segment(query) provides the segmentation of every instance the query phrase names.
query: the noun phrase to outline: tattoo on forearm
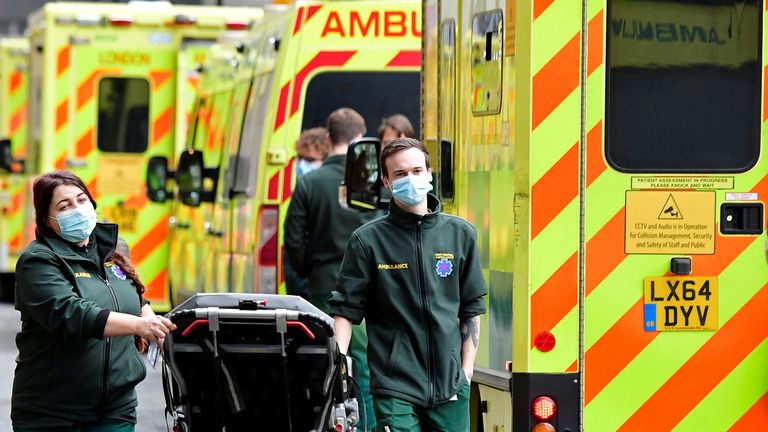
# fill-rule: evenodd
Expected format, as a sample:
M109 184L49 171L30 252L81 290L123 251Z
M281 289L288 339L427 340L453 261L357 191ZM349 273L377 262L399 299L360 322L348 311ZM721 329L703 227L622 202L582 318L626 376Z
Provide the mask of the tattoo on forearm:
M474 347L477 348L479 341L479 317L472 317L462 322L460 327L462 339L462 346L465 341L471 337Z

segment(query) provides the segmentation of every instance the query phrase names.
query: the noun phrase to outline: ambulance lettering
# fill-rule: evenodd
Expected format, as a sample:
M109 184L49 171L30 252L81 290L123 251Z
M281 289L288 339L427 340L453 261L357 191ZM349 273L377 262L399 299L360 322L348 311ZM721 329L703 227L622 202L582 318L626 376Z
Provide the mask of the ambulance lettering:
M149 54L140 52L130 51L119 52L113 51L108 51L106 52L99 53L99 63L106 65L138 65L143 66L151 63Z
M342 18L337 11L331 11L328 16L322 32L322 38L329 34L334 34L340 37L352 37L359 36L366 37L370 35L374 37L404 37L411 36L420 37L419 18L416 11L407 12L399 11L371 11L366 16L357 11L351 11L348 16Z

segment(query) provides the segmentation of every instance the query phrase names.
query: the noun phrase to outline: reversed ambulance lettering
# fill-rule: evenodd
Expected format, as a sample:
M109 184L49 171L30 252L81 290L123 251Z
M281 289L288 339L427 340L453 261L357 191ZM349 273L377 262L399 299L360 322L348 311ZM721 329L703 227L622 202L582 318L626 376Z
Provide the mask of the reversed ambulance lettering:
M150 65L151 61L149 54L141 52L129 51L120 52L112 51L100 52L98 58L100 64L105 65L124 65L128 66L139 65L139 66Z

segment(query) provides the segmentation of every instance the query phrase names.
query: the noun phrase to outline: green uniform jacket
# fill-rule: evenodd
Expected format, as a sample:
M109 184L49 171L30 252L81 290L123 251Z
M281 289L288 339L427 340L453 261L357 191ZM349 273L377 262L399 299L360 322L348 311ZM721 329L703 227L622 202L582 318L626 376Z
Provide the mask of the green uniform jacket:
M421 406L431 406L445 402L458 393L465 380L461 365L461 339L459 322L484 313L487 288L482 272L473 225L460 218L440 213L438 199L428 194L430 212L423 217L403 210L391 202L389 215L368 224L355 231L348 244L338 281L338 286L331 299L331 314L345 317L355 324L366 318L369 342L368 349L372 394L399 398Z
M310 295L329 294L336 285L336 281L346 245L353 231L369 221L381 216L381 212L363 213L342 208L338 200L340 184L343 180L345 155L329 156L320 168L304 175L300 178L292 195L285 222L284 233L284 244L291 263L299 275L309 279L309 291Z
M102 338L109 310L140 316L139 298L135 287L118 266L106 261L114 251L117 240L117 224L97 224L87 248L80 248L56 236L38 236L21 255L16 268L16 307L21 313L21 330L15 338L19 353L14 377L11 415L14 427L65 426L77 422L113 419L135 422L136 393L133 388L146 377L146 368L135 347L133 336Z

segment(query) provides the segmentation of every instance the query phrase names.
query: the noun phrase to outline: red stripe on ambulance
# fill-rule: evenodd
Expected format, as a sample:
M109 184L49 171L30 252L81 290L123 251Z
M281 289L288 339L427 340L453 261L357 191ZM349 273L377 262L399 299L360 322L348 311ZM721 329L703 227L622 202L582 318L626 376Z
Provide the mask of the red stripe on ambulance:
M162 70L157 70L155 71L151 71L149 74L154 86L154 90L159 89L172 75L172 71Z
M56 110L56 114L55 129L57 132L67 123L68 119L68 105L69 101L67 97L57 105Z
M421 52L418 50L404 50L397 53L387 65L387 67L419 67L421 64Z
M10 78L9 83L9 94L11 95L15 93L21 85L22 83L23 77L23 73L21 72L13 72Z
M94 129L95 128L91 127L77 140L76 145L76 151L75 153L77 158L85 158L91 153L94 148Z
M27 105L25 104L20 107L14 112L9 121L9 132L12 136L22 124L25 123L26 119Z
M531 130L535 130L579 85L580 63L580 33L577 32L534 76L532 82L532 96Z
M345 65L357 51L320 51L307 65L302 68L296 76L292 93L291 110L291 117L298 111L301 100L301 93L304 82L309 74L316 69L327 66L334 66L336 67Z
M70 46L65 46L58 51L57 58L57 64L56 75L57 77L64 73L69 67L70 61Z
M297 34L300 30L304 23L308 22L316 13L321 7L321 5L314 5L306 8L302 6L298 9L296 20L294 25L293 34ZM305 12L306 10L306 18L304 18Z
M168 134L171 128L172 124L172 109L173 108L169 107L153 121L153 136L152 143L155 144Z
M290 81L281 88L278 104L274 128L275 131L281 127L285 120L285 114L289 92Z
M286 201L291 197L292 193L292 181L294 169L293 165L295 160L292 158L287 165L283 170L283 181L282 202Z

